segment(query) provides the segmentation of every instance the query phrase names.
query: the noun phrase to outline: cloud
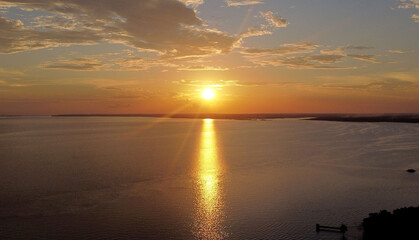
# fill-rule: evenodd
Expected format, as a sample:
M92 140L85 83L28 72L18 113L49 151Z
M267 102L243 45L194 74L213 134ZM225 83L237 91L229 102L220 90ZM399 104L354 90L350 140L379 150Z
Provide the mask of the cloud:
M205 81L191 80L187 80L183 79L179 81L173 81L173 83L183 85L198 87L223 87L234 86L238 86L240 85L237 80L219 80Z
M279 61L279 65L284 65L290 68L305 69L350 69L351 67L334 66L326 65L319 65L315 63L326 64L335 63L339 61L341 61L339 60L345 56L337 55L316 55L314 56L300 56L288 57Z
M72 44L90 44L98 41L102 38L95 33L88 30L80 30L68 31L64 30L48 31L35 31L24 28L22 22L18 20L9 20L0 16L0 53L11 53L42 48L58 46L58 45L65 46Z
M117 70L136 71L146 70L152 67L165 65L166 63L162 61L154 59L147 59L140 57L129 57L127 58L122 58L115 60L115 64L117 67L116 71Z
M419 10L419 0L399 0L399 3L398 8L401 9L408 9L413 8L417 10L418 8ZM412 18L414 22L419 23L419 14L415 13L416 14L412 14L411 17Z
M272 33L275 28L279 28L286 27L289 23L283 18L279 16L275 16L272 11L268 11L266 12L260 12L260 16L265 19L265 21L269 24L263 24L259 26L254 26L250 27L244 32L239 35L243 38L257 36L268 35L272 34Z
M113 66L108 68L110 70L121 70L136 71L145 70L149 69L153 67L164 67L167 72L169 68L173 68L177 70L186 71L225 71L230 69L218 66L211 66L210 63L203 61L203 58L195 57L173 58L166 59L158 58L147 57L130 57L120 58L113 61L114 62ZM108 64L111 65L111 63Z
M358 50L372 49L375 47L355 46L350 45L345 47L339 47L332 49L318 49L322 46L308 42L297 42L295 43L282 44L277 48L248 48L241 51L242 54L245 54L246 59L255 64L263 66L269 65L274 66L285 66L289 68L308 69L355 69L358 67L348 66L336 66L331 64L342 62L346 58L351 58L366 62L377 63L382 63L372 55L356 54L348 54L344 51L349 49ZM286 55L299 55L290 57Z
M230 69L228 68L224 68L215 66L193 65L194 66L190 66L182 67L178 68L178 70L187 71L225 71Z
M331 83L323 84L322 86L326 88L357 90L380 91L390 91L406 89L412 88L417 88L413 82L399 79L395 78L387 78L386 77L376 80L368 79L366 83L343 84Z
M181 85L184 85L196 87L209 87L207 86L219 88L226 87L249 87L264 86L275 85L279 85L300 84L297 82L291 82L269 81L250 81L228 80L220 80L208 81L188 80L183 80L185 79L178 81L173 81L173 83Z
M300 53L304 53L313 52L318 46L318 45L308 42L297 42L295 43L282 44L279 48L251 48L245 49L245 50L241 52L245 54L260 55L283 55Z
M189 6L196 7L204 3L204 0L179 0L179 1L184 3L185 5Z
M404 50L388 50L389 53L393 53L402 54L408 52Z
M374 49L374 47L370 46L359 46L349 45L345 47L339 47L335 49L329 50L321 50L321 53L325 54L329 54L340 55L343 57L345 56L362 61L374 63L380 63L382 62L374 58L374 55L368 54L370 55L354 54L348 54L343 50L356 50L360 51Z
M76 20L66 16L40 16L33 18L33 20L31 26L34 29L45 31L52 30L72 30L77 29L78 25L77 21Z
M229 68L218 66L212 66L211 63L205 61L200 57L168 58L161 58L152 54L143 54L140 56L133 56L132 53L126 52L119 53L107 53L96 55L88 55L80 58L64 59L60 59L56 61L48 61L38 66L45 69L75 70L73 71L90 71L94 70L111 71L140 71L147 70L154 67L163 67L167 72L169 68L184 71L224 71L229 70ZM1 68L0 70L0 77L1 75Z
M405 9L410 8L414 8L419 9L419 0L399 0L400 4L399 2L398 8Z
M315 55L313 56L307 55L303 56L294 56L281 58L279 57L268 57L248 59L252 62L259 65L264 66L268 65L277 67L282 66L293 69L349 69L353 69L357 67L335 66L330 64L339 62L344 56L331 56Z
M345 55L344 48L342 47L337 47L339 48L331 49L324 49L320 50L320 53L323 54L330 54Z
M242 6L251 5L262 4L264 3L263 0L225 0L228 6Z
M95 44L101 42L121 43L139 49L146 49L156 51L163 55L173 57L196 55L210 55L230 52L239 39L217 30L207 28L201 19L197 17L194 9L188 8L185 4L197 4L202 1L187 1L181 2L174 0L126 0L122 1L102 0L99 5L96 1L65 0L4 0L0 2L0 6L5 7L15 6L29 10L39 10L46 15L33 20L43 24L24 25L19 21L15 21L0 17L0 53L10 53L49 47L66 46L74 44Z
M370 89L390 90L405 88L415 85L412 82L398 79L392 78L385 78L380 80L368 83L366 86Z
M365 55L351 54L346 55L348 56L358 60L367 62L376 63L381 63L381 61L380 61L376 59L375 59L373 55Z
M345 56L346 55L340 55L334 54L326 55L322 54L324 55L314 55L308 56L308 59L314 62L317 62L323 64L328 64L340 62Z
M0 68L0 77L9 77L24 76L25 74L23 72L10 70L5 70L7 69Z
M253 26L248 28L247 31L243 32L240 36L243 38L257 36L268 35L272 34L272 31L268 30L267 30L265 25L261 25L263 26Z
M375 48L372 46L362 46L352 45L348 45L346 46L341 46L334 49L322 49L320 52L323 54L333 54L346 55L346 53L344 53L349 51L347 50L355 50L357 51L370 50Z
M341 62L346 55L341 51L334 50L328 51L332 54L318 54L298 56L282 57L287 55L312 53L320 46L316 44L308 42L297 42L295 43L282 44L279 48L265 48L261 49L257 48L249 48L242 51L242 53L246 55L248 60L253 63L259 65L284 66L288 68L307 69L345 69L352 68L354 67L332 66L330 64ZM337 52L334 55L333 52Z
M349 45L345 47L346 49L357 50L363 50L374 49L374 47L368 46L357 46Z
M22 83L22 78L23 80L26 76L25 73L18 71L12 70L8 70L1 68L0 69L0 86L17 87L21 87L26 85ZM1 92L1 88L0 90Z
M260 14L270 25L278 28L282 27L286 27L289 23L287 20L279 16L275 16L272 11L269 11L265 12L260 12Z
M61 60L57 62L48 62L40 66L47 69L73 70L78 71L84 71L99 70L104 64L101 62L97 60L86 58L74 58L76 59L62 60Z

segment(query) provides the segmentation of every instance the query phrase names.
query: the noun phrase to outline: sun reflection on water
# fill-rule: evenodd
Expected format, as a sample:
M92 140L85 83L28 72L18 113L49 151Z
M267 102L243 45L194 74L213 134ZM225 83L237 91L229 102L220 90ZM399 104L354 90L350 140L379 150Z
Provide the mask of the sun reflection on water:
M217 146L215 132L212 119L204 119L202 129L197 169L196 184L197 188L196 207L196 216L194 229L194 233L197 239L223 239L228 236L225 229L224 222L224 206L222 190L222 185L223 181L222 176L222 168Z

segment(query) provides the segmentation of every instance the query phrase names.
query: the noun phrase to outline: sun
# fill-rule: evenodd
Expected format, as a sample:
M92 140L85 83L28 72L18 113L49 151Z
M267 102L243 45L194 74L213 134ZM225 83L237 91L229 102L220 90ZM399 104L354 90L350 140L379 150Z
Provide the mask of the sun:
M202 97L207 100L210 100L215 98L215 92L214 90L210 88L207 88L203 90L202 93Z

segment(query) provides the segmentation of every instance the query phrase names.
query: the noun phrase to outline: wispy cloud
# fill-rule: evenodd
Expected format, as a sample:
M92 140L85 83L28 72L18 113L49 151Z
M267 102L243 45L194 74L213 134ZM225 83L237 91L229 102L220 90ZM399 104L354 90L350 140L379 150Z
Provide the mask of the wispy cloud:
M346 55L348 56L358 60L367 62L376 63L381 63L381 61L380 61L376 59L375 59L373 55L367 55L351 54Z
M332 54L324 54L320 55L313 55L306 57L311 61L323 64L330 64L340 62L345 56L346 55Z
M266 24L262 24L258 26L254 26L250 27L245 31L240 34L241 38L253 37L256 36L271 35L275 29L280 28L286 27L289 23L287 20L281 17L276 15L271 11L266 11L268 12L259 12L260 16L261 17L267 22Z
M268 26L262 25L260 26L253 26L248 28L245 32L241 33L240 37L241 36L243 38L257 36L269 35L272 34L272 31L268 30L267 27Z
M330 54L345 55L345 52L343 47L336 47L338 48L330 49L321 49L320 52L322 54Z
M99 70L104 64L98 60L86 58L76 58L74 59L64 60L60 60L56 62L50 62L44 63L41 67L48 69L72 70L77 71L86 71Z
M251 5L262 4L264 3L263 0L225 0L228 6L244 6Z
M346 49L355 50L365 50L374 49L374 47L370 46L359 46L349 45L345 47Z
M399 50L395 49L393 50L388 50L389 53L393 53L402 54L408 52L404 50Z
M283 55L300 53L304 53L313 52L318 46L318 45L308 42L297 42L295 43L282 44L279 48L249 48L242 51L242 53L246 54L259 55Z
M288 21L280 16L275 15L272 11L269 11L265 12L260 12L260 14L270 25L278 28L282 27L286 27L289 23Z
M350 45L345 47L339 47L332 49L318 49L322 46L308 42L297 42L295 43L283 44L277 48L248 48L241 51L249 61L255 64L264 66L268 65L275 66L284 66L289 68L304 69L353 69L358 67L350 66L337 66L332 64L342 62L346 58L351 58L372 63L381 63L381 61L377 59L371 54L349 54L344 51L347 50L362 50L373 49L373 47L359 46L354 46ZM298 56L288 56L286 55L300 55ZM315 52L321 52L319 54Z
M23 76L24 74L23 72L19 71L9 70L1 68L0 69L0 77L4 77L17 76Z
M406 90L410 88L417 88L413 82L399 79L395 78L383 78L375 80L370 79L363 83L326 83L321 86L327 88L340 89L353 90L376 91L383 91Z
M229 68L225 68L216 66L198 65L192 65L194 66L189 66L177 68L177 70L188 71L224 71L229 70Z
M325 65L328 64L335 63L340 61L340 59L344 56L338 55L317 55L313 56L307 55L309 56L300 56L288 57L284 59L280 59L277 63L278 65L282 65L295 69L326 69L324 70L331 69L353 69L354 67L337 66L329 65Z
M292 82L270 81L250 81L240 80L242 81L236 80L223 80L209 81L187 80L184 79L179 81L174 81L173 83L181 85L184 85L196 87L209 87L207 86L220 88L227 87L255 87L259 86L280 85L290 85L301 84L298 82Z
M117 70L135 71L139 71L146 70L152 67L161 66L165 63L158 60L152 59L147 59L140 57L128 57L126 58L122 58L116 59L114 66Z
M191 80L187 80L183 79L179 81L173 81L173 83L183 85L198 87L222 87L235 86L239 86L239 84L237 80L217 80L207 81Z

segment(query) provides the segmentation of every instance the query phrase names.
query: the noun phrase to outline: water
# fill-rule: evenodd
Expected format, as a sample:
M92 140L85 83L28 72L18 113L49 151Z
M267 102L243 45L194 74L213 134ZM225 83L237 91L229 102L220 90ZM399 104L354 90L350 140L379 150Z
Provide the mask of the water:
M343 223L349 226L348 239L359 239L361 234L357 227L370 212L419 205L419 175L405 173L406 168L419 168L419 125L398 123L353 123L310 121L291 119L267 121L209 120L107 117L71 118L32 117L28 118L1 118L0 124L0 239L260 239L341 239L341 234L325 233L315 234L315 223L338 226Z

